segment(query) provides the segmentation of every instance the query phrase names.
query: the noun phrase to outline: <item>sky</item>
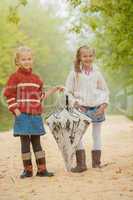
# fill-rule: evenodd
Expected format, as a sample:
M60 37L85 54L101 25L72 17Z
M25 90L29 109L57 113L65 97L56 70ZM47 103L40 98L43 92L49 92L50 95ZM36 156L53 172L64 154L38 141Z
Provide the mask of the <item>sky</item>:
M43 2L44 6L53 6L57 12L57 15L62 17L66 17L68 15L67 8L67 3L66 2L68 1L64 0L40 0L42 4Z
M70 25L72 21L71 17L70 19L69 16L68 5L67 0L40 0L43 5L46 6L51 6L55 9L57 16L65 19L65 22L63 27L61 27L62 31L63 29L67 31L70 27L72 25ZM76 34L68 32L67 40L67 44L70 50L74 51L76 46L77 46L78 39L76 35Z

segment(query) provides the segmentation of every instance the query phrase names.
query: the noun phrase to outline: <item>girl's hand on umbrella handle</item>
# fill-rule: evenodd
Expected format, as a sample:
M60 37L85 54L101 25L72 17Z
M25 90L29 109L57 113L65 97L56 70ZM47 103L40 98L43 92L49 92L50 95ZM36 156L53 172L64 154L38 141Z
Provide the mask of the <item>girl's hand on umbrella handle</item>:
M86 109L84 107L80 105L78 101L75 101L74 105L74 109L75 108L81 112L86 112Z
M79 106L79 111L82 112L86 112L86 108L82 107L84 106Z
M64 92L65 88L62 86L56 86L56 91L63 92Z
M78 101L75 101L73 106L74 108L79 109L80 107L80 105Z

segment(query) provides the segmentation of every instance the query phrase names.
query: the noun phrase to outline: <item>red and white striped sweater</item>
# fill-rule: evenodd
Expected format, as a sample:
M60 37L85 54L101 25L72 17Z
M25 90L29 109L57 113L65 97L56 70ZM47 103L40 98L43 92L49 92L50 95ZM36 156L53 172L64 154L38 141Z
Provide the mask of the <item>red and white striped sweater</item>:
M37 75L32 73L32 69L30 69L28 70L23 68L19 68L15 73L10 76L5 89L4 91L4 95L7 99L8 107L9 110L14 113L14 110L17 108L22 112L31 114L36 115L41 114L43 110L42 107L41 102L44 96L43 89L43 83Z

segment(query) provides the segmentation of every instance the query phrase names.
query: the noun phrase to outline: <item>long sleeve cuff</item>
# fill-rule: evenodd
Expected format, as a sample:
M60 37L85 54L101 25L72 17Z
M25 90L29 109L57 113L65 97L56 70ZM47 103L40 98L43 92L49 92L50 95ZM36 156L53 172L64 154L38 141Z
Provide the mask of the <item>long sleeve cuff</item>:
M15 98L13 96L12 98L8 98L7 101L9 111L13 112L14 114L14 111L17 107L18 105Z

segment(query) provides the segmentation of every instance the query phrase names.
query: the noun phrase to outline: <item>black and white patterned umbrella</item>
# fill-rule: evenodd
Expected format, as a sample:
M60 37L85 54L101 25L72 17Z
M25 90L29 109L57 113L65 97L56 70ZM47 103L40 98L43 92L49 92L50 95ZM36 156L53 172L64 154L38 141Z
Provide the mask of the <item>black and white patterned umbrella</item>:
M66 99L66 108L65 108L60 111L54 113L50 115L46 121L59 148L62 154L65 164L67 171L71 171L72 166L73 162L73 158L78 145L83 136L91 121L88 117L83 114L75 109L69 108L68 105L68 96Z

